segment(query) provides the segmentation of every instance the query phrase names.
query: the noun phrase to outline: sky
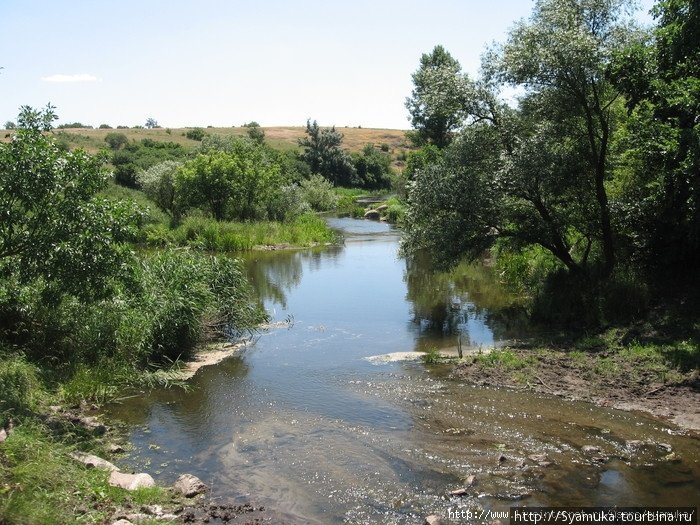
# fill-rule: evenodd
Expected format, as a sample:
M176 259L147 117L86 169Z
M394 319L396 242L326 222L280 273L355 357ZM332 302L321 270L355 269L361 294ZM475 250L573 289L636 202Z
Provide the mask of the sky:
M0 0L0 27L3 35L0 57L0 126L16 117L20 105L43 107L49 102L57 108L58 123L79 122L89 125L143 125L147 118L155 118L162 127L213 126L238 126L253 120L264 126L303 126L309 117L323 125L402 129L410 127L404 103L412 88L411 75L417 68L420 56L440 43L461 63L463 70L476 77L481 55L487 43L504 41L514 22L530 15L533 0L345 0L256 0ZM641 0L640 21L652 23L646 14L653 0Z

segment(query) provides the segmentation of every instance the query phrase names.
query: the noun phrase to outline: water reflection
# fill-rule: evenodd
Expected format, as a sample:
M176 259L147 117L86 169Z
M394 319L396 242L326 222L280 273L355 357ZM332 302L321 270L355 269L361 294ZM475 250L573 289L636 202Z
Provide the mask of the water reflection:
M293 315L294 326L264 333L245 354L201 370L192 378L190 391L160 390L112 408L112 414L129 424L129 436L136 449L129 460L135 469L146 470L165 483L171 483L180 473L191 472L210 484L214 498L252 495L259 502L299 517L298 523L419 525L427 514L447 515L448 509L483 507L506 510L520 496L529 504L674 504L691 500L698 492L698 442L670 434L657 422L629 414L527 393L471 387L446 379L438 367L426 368L420 361L374 365L364 357L434 345L443 348L455 344L456 331L461 330L473 345L495 343L519 335L513 300L499 290L489 269L465 266L445 275L397 258L398 234L386 225L359 220L347 224L345 245L326 250L256 253L246 258L246 266L266 306L277 321ZM665 462L655 448L646 456L631 457L624 444L631 439L670 443L682 463ZM461 499L447 497L469 474L479 477L478 490ZM601 465L580 450L584 444L597 444L610 460ZM544 467L528 457L534 453L546 455L551 465Z
M421 337L417 341L416 350L424 350L431 346L455 346L459 344L466 347L493 346L524 335L529 329L526 315L519 298L507 292L498 282L492 269L482 264L462 263L449 272L438 272L431 267L426 256L406 261L405 280L407 288L407 297L412 306L411 315Z

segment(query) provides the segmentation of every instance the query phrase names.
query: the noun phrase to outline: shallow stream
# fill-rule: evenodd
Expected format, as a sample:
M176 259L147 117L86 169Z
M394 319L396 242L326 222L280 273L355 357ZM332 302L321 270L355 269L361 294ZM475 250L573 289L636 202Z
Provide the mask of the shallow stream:
M127 423L133 450L126 462L168 484L185 471L196 475L212 487L211 496L224 499L249 497L302 523L337 524L422 524L428 513L447 517L465 509L502 511L513 505L698 505L700 501L700 441L644 416L524 392L474 387L449 379L445 366L427 365L421 360L375 363L366 357L417 350L492 347L526 335L527 325L485 267L466 267L448 276L436 277L397 256L399 234L386 224L348 219L331 219L331 224L345 233L343 246L313 250L252 253L244 262L272 318L283 326L264 333L240 356L200 370L191 381L191 390L158 390L111 407L111 415ZM464 497L449 496L473 474L477 482Z

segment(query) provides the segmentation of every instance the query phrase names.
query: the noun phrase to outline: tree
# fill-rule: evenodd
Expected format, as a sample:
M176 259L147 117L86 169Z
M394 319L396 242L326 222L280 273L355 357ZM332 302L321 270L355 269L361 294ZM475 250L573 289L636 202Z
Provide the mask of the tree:
M175 211L175 190L174 181L177 170L182 166L181 162L168 160L152 166L138 175L138 183L144 193L162 209L171 213Z
M479 83L465 84L463 106L468 127L445 161L432 169L429 181L416 180L409 192L409 223L406 250L422 247L446 250L447 258L453 261L461 254L475 255L497 239L506 241L515 249L536 243L550 252L574 274L588 274L593 254L600 260L600 276L610 276L616 263L615 246L616 238L606 184L610 177L610 145L620 112L619 92L606 76L615 50L627 43L630 33L622 17L626 4L625 0L538 0L530 19L515 25L506 43L485 56L484 78ZM517 110L498 100L497 92L505 84L518 85L524 92ZM426 199L420 192L429 191L428 184L434 184L446 196L443 203L438 198ZM460 202L453 202L451 195L460 195ZM436 232L426 231L430 224Z
M16 129L16 124L12 121L7 121L4 126L5 129L8 130L12 130Z
M356 177L356 172L350 156L341 149L343 137L342 133L336 131L335 127L321 129L316 121L307 120L307 137L299 140L299 144L304 150L301 156L302 160L308 163L313 173L319 173L336 185L349 187L353 185Z
M105 187L107 179L101 167L102 160L79 150L67 152L57 147L51 135L46 134L56 117L52 106L39 111L26 106L21 108L17 130L9 144L0 144L0 206L3 216L0 226L0 272L3 276L14 275L23 283L39 278L56 291L70 293L85 298L99 297L107 292L110 279L123 273L123 264L129 252L123 241L131 234L135 219L135 212L122 203L110 202L98 196L98 192Z
M151 117L149 117L146 121L144 126L148 129L153 129L161 127L158 124L157 120Z
M433 144L440 148L447 146L451 140L453 134L462 124L464 117L464 84L467 78L462 76L460 64L439 44L430 53L421 55L419 68L412 76L414 86L411 96L407 98L405 104L410 114L411 123L416 131L416 141L419 145Z
M353 153L352 160L357 174L353 185L367 189L385 189L391 186L391 182L389 177L390 171L391 158L387 154L383 153L371 144L366 144L361 154Z
M638 41L620 49L610 74L628 98L629 119L618 147L624 152L621 165L626 175L625 191L620 206L630 256L658 274L684 275L688 268L697 268L700 260L700 131L697 124L700 117L700 5L692 0L665 0L658 3L652 11L659 22L650 39L641 34Z
M270 158L265 148L242 139L226 143L226 150L210 150L206 153L200 153L193 159L185 163L175 174L175 185L176 205L182 210L192 207L202 207L208 210L216 220L253 219L266 218L267 212L266 205L271 200L270 195L281 187L280 166Z
M254 142L259 144L263 144L265 139L265 132L260 126L257 122L254 121L246 124L248 137Z

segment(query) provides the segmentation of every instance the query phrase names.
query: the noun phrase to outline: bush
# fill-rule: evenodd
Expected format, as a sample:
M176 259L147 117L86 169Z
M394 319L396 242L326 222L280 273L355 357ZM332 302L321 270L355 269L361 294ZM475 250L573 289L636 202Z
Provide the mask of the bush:
M197 141L202 141L206 135L206 132L201 128L197 127L187 131L185 134L186 138Z
M176 161L164 161L149 168L138 175L138 182L144 193L164 211L174 212L175 185L174 187L175 174L182 164Z
M320 211L328 211L333 209L337 206L339 198L335 191L332 183L320 175L312 175L309 179L301 182L301 197L310 205L313 210Z
M618 269L603 285L601 297L601 305L602 321L606 323L627 323L643 315L648 310L649 302L649 292L643 280Z
M311 211L311 207L304 197L302 188L295 184L290 184L282 187L279 191L274 193L267 205L268 211L267 215L269 219L286 222L292 221L302 215Z
M112 150L116 151L125 145L129 143L129 139L125 134L117 132L110 132L105 136L104 140L109 146Z

